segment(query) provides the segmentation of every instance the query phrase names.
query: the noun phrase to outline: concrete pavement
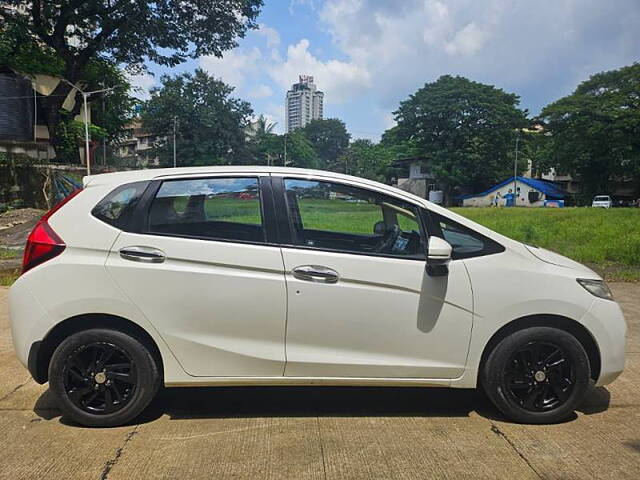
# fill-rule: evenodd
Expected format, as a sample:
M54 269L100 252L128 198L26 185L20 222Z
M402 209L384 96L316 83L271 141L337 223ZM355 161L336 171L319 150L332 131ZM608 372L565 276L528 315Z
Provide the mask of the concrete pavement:
M508 423L481 396L472 391L407 388L214 388L165 390L137 423L114 429L88 429L64 423L46 386L37 385L13 355L6 309L7 288L0 289L0 479L62 478L111 479L189 478L241 479L284 478L298 479L467 478L583 478L640 479L640 284L612 284L614 294L623 307L629 325L627 371L613 384L593 391L574 419L560 425L530 426Z

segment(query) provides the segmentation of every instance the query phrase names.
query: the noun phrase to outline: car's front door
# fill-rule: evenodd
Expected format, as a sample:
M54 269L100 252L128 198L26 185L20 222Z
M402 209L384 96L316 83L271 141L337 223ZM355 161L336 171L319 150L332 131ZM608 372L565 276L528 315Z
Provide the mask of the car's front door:
M149 209L139 233L122 232L111 249L106 265L109 272L124 291L157 329L187 373L196 376L283 376L285 358L284 343L286 316L286 291L282 259L279 247L269 240L268 217L274 212L263 205L271 200L269 190L261 189L269 175L232 176L190 179L170 179L154 185L157 190L150 201Z
M367 189L328 181L274 176L274 190L281 205L278 210L287 212L290 233L282 250L287 280L288 314L286 345L287 357L285 376L300 377L407 377L449 379L462 375L467 354L472 322L472 297L469 277L462 262L451 262L449 276L431 277L425 273L425 234L418 207L407 201Z

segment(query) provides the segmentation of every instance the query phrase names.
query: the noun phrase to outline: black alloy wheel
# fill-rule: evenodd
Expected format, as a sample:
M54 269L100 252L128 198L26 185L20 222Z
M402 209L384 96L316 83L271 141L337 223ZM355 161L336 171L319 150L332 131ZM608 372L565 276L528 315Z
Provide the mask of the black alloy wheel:
M105 342L95 342L86 345L82 345L73 352L67 358L63 374L65 391L70 400L80 409L93 414L110 414L123 408L135 393L136 385L136 372L134 363L124 350L111 343Z
M506 336L489 352L480 372L480 380L483 390L498 409L509 418L518 422L536 424L555 423L575 417L575 411L583 400L591 384L591 368L589 358L583 346L577 338L567 331L547 326L535 326L516 331Z
M550 342L533 341L524 345L513 354L505 366L504 377L505 387L509 395L525 409L532 412L543 412L555 409L563 404L571 395L575 382L575 370L570 359L561 347Z
M136 418L149 404L155 396L162 384L161 357L152 353L153 346L122 331L106 328L94 328L70 334L55 350L48 365L50 389L56 397L62 416L84 426L107 427L122 425Z

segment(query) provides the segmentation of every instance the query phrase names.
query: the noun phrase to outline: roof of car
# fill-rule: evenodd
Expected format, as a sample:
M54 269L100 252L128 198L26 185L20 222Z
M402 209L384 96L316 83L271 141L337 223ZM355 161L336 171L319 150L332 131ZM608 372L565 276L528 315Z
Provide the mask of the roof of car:
M153 169L131 170L87 176L83 178L84 187L103 185L118 185L133 182L168 178L202 176L224 173L235 174L282 174L287 175L316 177L329 180L334 179L369 186L381 190L411 198L412 200L424 203L425 199L382 183L362 178L329 171L288 167L264 166L246 166L231 165L223 166L185 167Z

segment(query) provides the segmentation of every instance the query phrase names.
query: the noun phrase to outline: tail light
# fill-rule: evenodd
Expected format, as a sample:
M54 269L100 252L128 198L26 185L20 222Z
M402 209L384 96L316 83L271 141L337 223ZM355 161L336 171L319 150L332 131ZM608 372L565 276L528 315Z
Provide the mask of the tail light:
M48 219L57 211L75 196L81 192L79 188L57 204L42 217L35 226L28 237L24 253L22 265L22 274L36 266L61 254L66 247L65 243L55 232L48 223Z

